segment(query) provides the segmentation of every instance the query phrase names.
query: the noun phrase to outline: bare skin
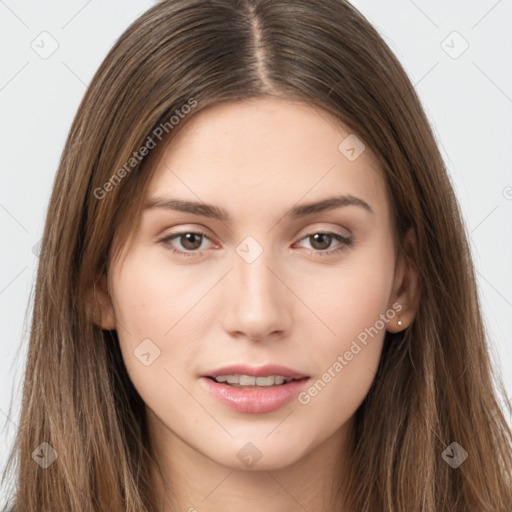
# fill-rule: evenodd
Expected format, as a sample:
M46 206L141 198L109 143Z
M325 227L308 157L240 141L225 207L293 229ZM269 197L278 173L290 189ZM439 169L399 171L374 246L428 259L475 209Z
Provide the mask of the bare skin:
M163 483L155 471L155 482L162 498L162 511L214 511L317 512L330 511L331 483L339 473L340 457L355 413L372 384L380 358L385 331L397 332L409 326L415 315L417 275L401 254L396 259L390 207L376 159L368 147L353 161L338 146L351 133L306 104L271 98L213 106L189 119L162 155L151 182L148 198L189 200L218 206L228 211L229 221L156 207L146 209L135 235L119 260L113 261L108 279L109 295L102 296L101 326L118 331L124 361L133 383L146 404L151 437L163 474ZM230 409L209 392L201 376L219 367L241 363L258 367L271 363L281 364L310 377L301 395L271 413L248 413ZM295 218L286 215L293 207L345 194L365 201L372 211L358 204L348 205ZM151 363L145 366L134 353L145 339L145 348ZM207 237L178 235L164 243L160 239L177 233L204 232ZM372 326L381 328L363 344L361 333ZM245 447L256 462L250 466L238 452ZM333 233L348 239L349 243L324 235L316 233ZM320 378L325 385L308 392Z

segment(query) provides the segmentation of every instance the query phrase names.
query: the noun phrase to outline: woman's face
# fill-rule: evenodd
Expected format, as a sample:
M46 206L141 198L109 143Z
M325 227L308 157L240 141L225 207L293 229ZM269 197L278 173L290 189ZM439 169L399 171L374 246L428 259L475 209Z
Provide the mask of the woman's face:
M185 446L196 455L233 468L279 468L294 463L329 440L341 441L355 412L369 391L379 362L385 331L398 331L412 320L406 284L411 274L403 259L396 261L389 204L375 157L354 135L335 124L326 114L301 103L268 98L213 106L190 118L165 150L155 170L140 226L119 260L113 261L108 281L112 304L103 310L102 327L117 329L124 362L134 385L147 406L150 429L162 450ZM397 325L399 311L402 327Z

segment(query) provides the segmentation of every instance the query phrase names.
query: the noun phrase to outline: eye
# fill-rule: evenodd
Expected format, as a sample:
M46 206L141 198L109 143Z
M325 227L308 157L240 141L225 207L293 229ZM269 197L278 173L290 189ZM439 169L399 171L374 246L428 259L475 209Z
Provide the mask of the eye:
M202 251L204 247L200 250L202 244L205 239L209 240L208 236L203 232L187 231L184 231L164 237L158 241L175 253L185 257L195 256ZM176 249L172 242L177 238L180 244L185 250Z
M181 231L183 232L174 233L157 241L161 243L175 254L186 257L196 256L206 249L202 247L204 241L210 239L205 233L193 231ZM344 236L334 232L315 232L307 235L300 240L312 240L312 250L315 254L326 256L338 253L352 245L353 241ZM174 245L176 239L183 249L178 248ZM330 249L332 243L337 241L339 244Z
M302 240L312 240L310 243L315 254L322 256L326 256L338 253L352 245L353 241L350 239L344 236L334 232L318 232L306 235ZM334 249L327 250L335 240L338 242Z

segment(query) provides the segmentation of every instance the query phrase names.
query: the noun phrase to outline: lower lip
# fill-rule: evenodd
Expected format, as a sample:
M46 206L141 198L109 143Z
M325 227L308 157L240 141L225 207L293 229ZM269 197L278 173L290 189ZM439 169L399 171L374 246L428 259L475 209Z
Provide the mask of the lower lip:
M210 392L222 403L228 407L239 412L248 413L265 413L272 412L277 410L296 398L307 382L309 378L293 381L286 384L265 388L254 388L256 389L234 387L217 382L210 378L202 377L201 380Z

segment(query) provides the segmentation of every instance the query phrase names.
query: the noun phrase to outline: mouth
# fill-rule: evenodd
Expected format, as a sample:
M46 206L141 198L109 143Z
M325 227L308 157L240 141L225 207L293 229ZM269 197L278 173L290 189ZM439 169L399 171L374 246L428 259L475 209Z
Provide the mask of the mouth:
M219 384L223 384L231 387L253 389L265 389L277 386L284 386L291 382L307 379L308 377L291 378L280 375L260 376L254 376L239 374L228 374L224 375L219 375L215 377L211 376L206 377Z
M304 387L306 383L311 377L280 365L268 365L261 367L252 367L245 365L236 365L215 370L201 376L200 381L208 391L212 395L222 404L236 411L244 413L266 413L275 411L292 401Z

